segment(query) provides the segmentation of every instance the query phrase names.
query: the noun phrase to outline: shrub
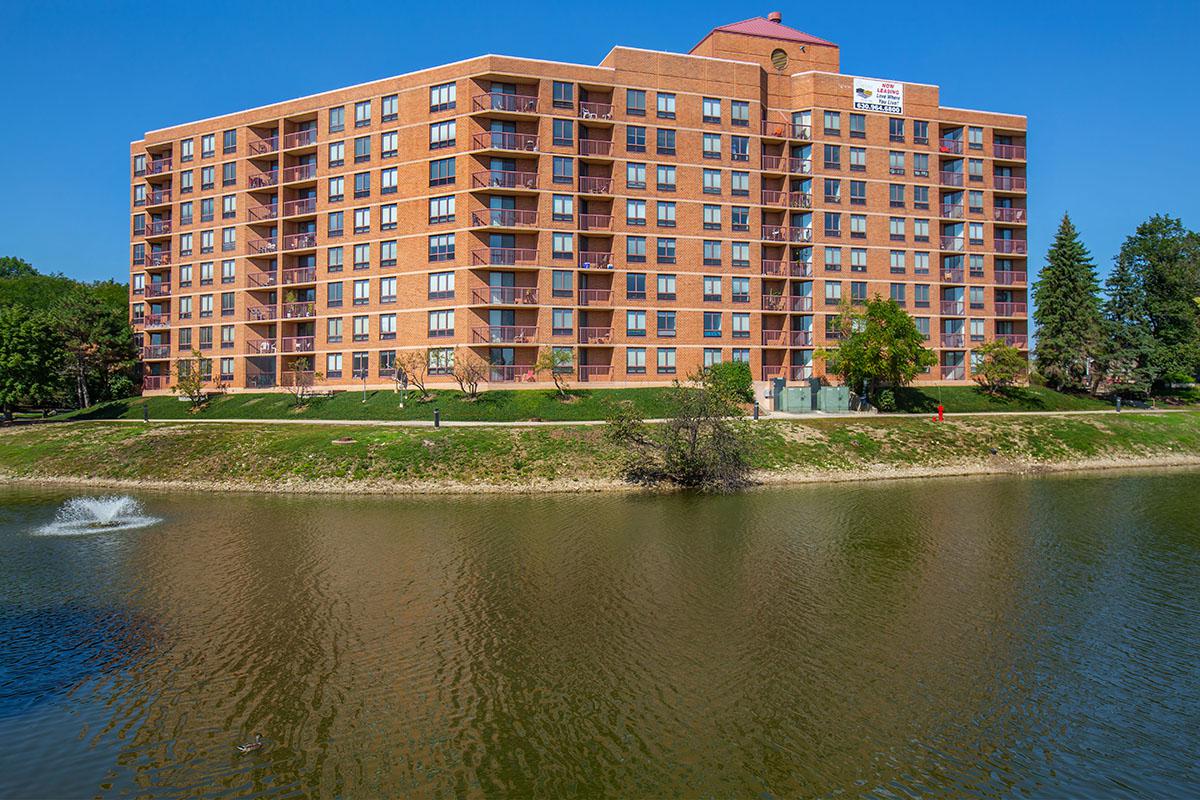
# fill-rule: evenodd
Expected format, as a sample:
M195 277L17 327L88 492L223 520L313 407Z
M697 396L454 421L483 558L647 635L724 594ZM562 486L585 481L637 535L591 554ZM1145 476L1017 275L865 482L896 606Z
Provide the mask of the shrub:
M754 397L751 372L749 363L737 361L717 363L708 368L705 379L708 386L725 397L735 402L754 402Z

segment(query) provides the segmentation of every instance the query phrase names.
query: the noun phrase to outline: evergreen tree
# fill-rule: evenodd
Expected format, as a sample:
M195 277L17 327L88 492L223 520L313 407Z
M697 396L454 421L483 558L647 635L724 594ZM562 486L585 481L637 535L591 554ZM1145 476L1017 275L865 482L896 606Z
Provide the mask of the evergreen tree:
M1150 331L1144 288L1131 260L1122 255L1117 257L1115 267L1105 283L1106 300L1103 307L1104 344L1099 358L1100 370L1109 389L1114 392L1149 393L1154 376L1153 366L1155 343Z
M1094 265L1068 215L1064 214L1053 244L1048 252L1046 262L1034 287L1033 296L1036 306L1033 317L1038 330L1035 357L1038 370L1052 388L1091 389L1090 362L1097 354L1101 333L1099 286Z

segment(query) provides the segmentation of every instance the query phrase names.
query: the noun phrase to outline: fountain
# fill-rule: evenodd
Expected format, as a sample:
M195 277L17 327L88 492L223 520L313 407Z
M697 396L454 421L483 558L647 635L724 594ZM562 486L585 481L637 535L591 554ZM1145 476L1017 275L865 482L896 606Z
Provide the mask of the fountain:
M75 535L99 532L127 530L145 527L160 522L159 518L146 515L140 503L131 496L106 496L102 497L78 497L70 499L60 507L53 521L39 529L39 533L46 535Z

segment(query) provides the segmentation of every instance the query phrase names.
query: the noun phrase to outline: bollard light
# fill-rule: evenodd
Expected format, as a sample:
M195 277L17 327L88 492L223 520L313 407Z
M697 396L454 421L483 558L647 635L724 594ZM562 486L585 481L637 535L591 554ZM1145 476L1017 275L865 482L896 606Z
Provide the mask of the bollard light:
M440 428L440 410L435 408L434 411L434 428Z

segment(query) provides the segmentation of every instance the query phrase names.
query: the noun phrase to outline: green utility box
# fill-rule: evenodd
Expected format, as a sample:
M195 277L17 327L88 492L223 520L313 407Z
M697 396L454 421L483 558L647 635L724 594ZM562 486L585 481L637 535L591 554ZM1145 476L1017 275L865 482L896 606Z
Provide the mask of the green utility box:
M847 386L822 386L818 380L810 380L807 385L797 386L786 386L782 379L772 379L772 410L791 413L834 412L844 412L849 410L850 391Z

